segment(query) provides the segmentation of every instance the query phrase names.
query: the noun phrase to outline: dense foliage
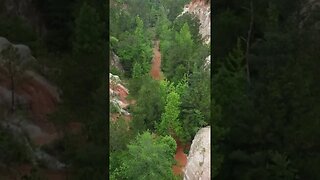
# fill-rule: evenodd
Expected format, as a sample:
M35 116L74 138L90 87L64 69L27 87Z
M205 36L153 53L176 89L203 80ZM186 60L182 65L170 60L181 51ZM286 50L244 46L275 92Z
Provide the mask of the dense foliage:
M319 179L320 175L317 170L320 164L319 143L316 139L319 135L319 94L319 80L316 69L319 65L319 31L315 25L319 18L308 9L309 19L305 21L301 10L307 7L307 3L303 1L253 1L216 1L214 19L214 55L216 60L213 65L212 94L216 104L220 107L220 117L213 123L222 128L217 132L223 132L224 138L215 140L214 148L223 156L223 162L219 169L215 169L216 178L222 179ZM252 35L248 37L251 20L253 24ZM252 7L254 11L250 14Z
M53 144L48 149L41 147L41 150L48 151L62 162L67 164L71 179L103 179L106 175L107 164L106 151L107 138L106 133L107 126L106 119L106 111L107 103L105 98L107 94L106 89L107 85L106 76L107 68L106 64L107 46L106 35L108 31L107 24L107 1L99 0L90 1L84 0L59 1L45 0L32 0L25 7L21 7L23 12L13 13L8 10L3 11L4 5L0 2L0 36L4 37L16 44L24 44L28 46L37 60L34 70L59 87L62 99L54 113L50 115L49 120L54 122L58 131L63 131L64 137ZM23 163L31 163L25 147L15 139L10 137L6 131L1 130L1 162L10 164L18 162ZM75 134L68 129L71 122L81 123L81 133ZM28 179L45 179L39 176L38 170L34 170L30 175L23 178ZM24 14L23 8L29 8L34 14L34 18ZM9 62L22 72L25 68L15 62ZM20 81L18 77L19 73L15 73L13 84L17 86ZM35 169L43 168L35 164ZM10 56L9 59L19 59Z
M135 101L130 106L131 120L126 123L121 118L111 123L110 128L112 135L110 141L111 152L109 169L111 173L111 178L118 179L169 179L182 178L173 175L172 168L174 164L173 158L176 151L176 141L190 143L199 129L210 124L210 74L204 67L205 58L209 55L209 45L204 45L199 34L199 22L194 16L186 15L178 17L187 1L162 0L158 1L119 0L111 1L110 24L110 49L117 54L125 71L125 75L120 77L123 81L128 83L129 94L128 99ZM158 41L161 55L161 76L160 80L153 79L150 75L153 54L152 49L157 47Z

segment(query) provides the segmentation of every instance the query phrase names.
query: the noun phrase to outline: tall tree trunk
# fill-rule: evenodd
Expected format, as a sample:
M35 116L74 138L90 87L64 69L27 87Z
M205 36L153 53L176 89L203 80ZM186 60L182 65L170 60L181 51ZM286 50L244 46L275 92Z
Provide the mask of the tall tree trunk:
M246 66L247 80L250 85L250 77L249 60L249 53L250 45L250 41L252 34L254 18L254 15L253 4L252 0L250 2L250 17L251 15L249 30L248 29L248 34L246 46Z
M14 82L14 78L12 74L11 76L11 112L14 113L15 109L15 97L14 94L15 96L14 90L15 92Z
M10 60L9 68L9 72L11 83L11 113L14 113L15 109L15 100L14 93L15 89L14 84L14 76L13 67L12 67L13 65L11 61Z

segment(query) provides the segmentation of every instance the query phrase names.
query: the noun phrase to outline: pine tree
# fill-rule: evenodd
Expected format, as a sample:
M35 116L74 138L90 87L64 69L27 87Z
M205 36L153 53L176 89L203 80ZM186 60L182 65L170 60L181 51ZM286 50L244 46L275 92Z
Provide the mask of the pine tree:
M101 83L104 78L104 74L106 70L106 64L104 60L106 56L106 54L102 30L103 26L95 9L90 6L85 2L80 9L79 14L75 21L73 41L73 52L72 56L66 58L61 68L62 70L60 84L63 91L63 98L66 105L71 109L78 109L74 112L88 112L88 106L93 102L92 94L100 87Z
M167 56L165 53L165 58L164 70L166 74L166 75L170 81L177 82L181 80L185 75L185 74L189 74L191 71L193 54L194 52L194 44L190 33L188 24L186 22L180 30L180 32L176 32L175 35L174 41L171 43L170 48L167 53Z
M103 37L102 39L103 26L97 13L96 10L85 2L82 6L80 10L79 15L75 21L75 28L73 46L73 50L74 54L93 54L99 52L103 50Z
M180 111L180 103L181 105L180 95L174 91L173 91L169 93L167 97L164 112L161 116L161 121L158 127L158 131L162 134L165 135L169 135L177 137L181 137L182 135L182 128L181 123L179 119Z
M139 179L143 180L158 179L175 179L172 170L172 166L174 161L172 151L174 153L176 145L174 140L169 136L164 137L160 137L160 139L154 139L153 135L148 132L144 132L143 134L137 136L135 141L132 144L128 145L129 153L130 154L128 158L124 160L123 168L128 179Z
M142 66L139 64L141 63L135 62L133 68L133 73L132 77L135 78L141 78L142 77L144 72L143 71Z
M27 68L29 68L32 62L33 58L30 53L25 56L21 56L21 55L18 48L12 45L10 45L1 51L0 56L0 67L2 66L5 73L9 76L10 80L11 92L11 112L14 113L16 107L15 106L15 92L17 84L21 79Z

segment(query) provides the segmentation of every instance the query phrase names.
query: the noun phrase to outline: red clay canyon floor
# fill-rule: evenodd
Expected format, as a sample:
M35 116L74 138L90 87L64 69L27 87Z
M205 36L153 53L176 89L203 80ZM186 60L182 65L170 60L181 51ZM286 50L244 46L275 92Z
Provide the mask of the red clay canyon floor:
M162 79L161 66L161 54L159 48L160 41L155 41L155 45L153 49L154 57L153 55L152 65L150 73L153 79L157 80L161 80ZM187 162L187 156L184 152L184 145L177 140L176 139L177 144L177 148L176 152L175 159L177 162L177 164L172 167L172 169L175 175L182 175L183 173L183 168L186 166Z

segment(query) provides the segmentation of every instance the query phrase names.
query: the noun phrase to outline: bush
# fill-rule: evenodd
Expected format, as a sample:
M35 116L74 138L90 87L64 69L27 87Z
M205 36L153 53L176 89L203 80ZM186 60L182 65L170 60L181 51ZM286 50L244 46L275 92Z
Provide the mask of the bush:
M37 36L32 27L25 22L20 18L18 17L14 17L0 16L0 36L2 36L6 38L10 41L14 43L24 44L30 47L30 49L34 49L36 46L37 40Z
M8 131L2 128L0 128L0 162L2 162L6 164L20 163L23 162L29 162L30 158L28 155L27 150L26 152L27 147L20 142L19 142L11 136L13 135L8 132Z

